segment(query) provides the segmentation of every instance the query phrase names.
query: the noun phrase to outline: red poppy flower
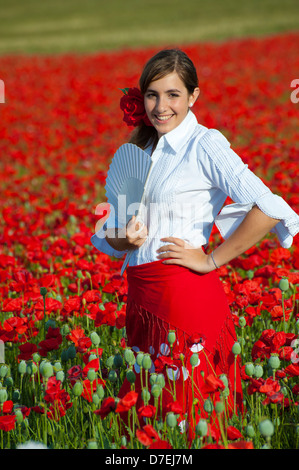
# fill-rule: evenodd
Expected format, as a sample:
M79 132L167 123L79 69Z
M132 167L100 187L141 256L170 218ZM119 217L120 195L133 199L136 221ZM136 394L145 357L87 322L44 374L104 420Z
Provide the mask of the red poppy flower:
M0 416L0 430L7 432L12 430L15 428L16 416L14 415L8 415L4 416Z
M110 413L110 412L115 411L116 406L115 401L115 399L111 397L108 397L103 399L101 407L99 410L95 410L94 412L95 414L100 416L102 420L103 419Z
M27 361L32 359L33 354L37 352L37 348L36 344L28 342L18 346L20 351L20 354L18 355L18 359Z
M143 406L138 409L138 414L140 417L151 418L155 416L156 411L156 407L152 405L145 405L147 406Z
M227 432L227 439L230 440L234 440L238 439L243 438L243 436L239 430L233 426L228 426L226 430Z
M125 412L132 408L136 403L138 398L138 393L134 391L129 391L123 398L122 397L118 403L115 411L118 412Z
M224 384L219 378L212 374L210 374L205 378L204 379L204 383L202 387L202 391L204 394L215 393L215 392L220 390L224 390L225 386Z

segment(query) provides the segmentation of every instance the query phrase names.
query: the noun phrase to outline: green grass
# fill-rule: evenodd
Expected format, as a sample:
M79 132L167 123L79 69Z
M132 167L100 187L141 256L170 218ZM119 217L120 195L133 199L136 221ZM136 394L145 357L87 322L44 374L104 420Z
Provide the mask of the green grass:
M179 45L201 41L220 40L250 36L260 36L298 30L299 26L299 0L252 0L245 2L237 0L101 0L0 0L0 54L23 53L60 53L71 52L84 53L128 47L139 47L161 45Z

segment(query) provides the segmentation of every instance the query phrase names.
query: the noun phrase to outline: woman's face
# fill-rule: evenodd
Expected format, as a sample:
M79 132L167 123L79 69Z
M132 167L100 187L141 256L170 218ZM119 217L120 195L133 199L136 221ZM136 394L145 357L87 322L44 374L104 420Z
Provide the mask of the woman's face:
M186 116L189 108L196 100L199 94L199 88L195 88L192 94L189 93L185 85L176 72L173 72L160 79L150 83L144 97L144 103L146 112L149 119L157 131L159 138L177 127L182 122Z

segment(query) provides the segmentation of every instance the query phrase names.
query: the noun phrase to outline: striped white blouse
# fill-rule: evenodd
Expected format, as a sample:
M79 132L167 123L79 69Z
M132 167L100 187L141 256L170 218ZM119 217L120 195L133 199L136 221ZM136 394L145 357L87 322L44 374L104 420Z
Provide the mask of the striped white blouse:
M129 262L130 266L157 261L157 249L162 245L161 238L172 236L182 239L196 248L208 244L214 222L224 238L228 238L255 204L267 215L280 220L273 230L278 237L281 246L288 248L292 245L293 238L299 231L299 217L281 197L272 193L268 187L257 177L231 148L229 143L222 133L214 129L208 129L198 123L194 114L190 111L180 125L160 138L157 146L152 155L153 164L146 188L144 205L139 218L147 225L148 237L142 246L134 251ZM109 218L103 228L91 237L91 242L98 250L110 256L121 257L126 253L114 250L103 237L106 227L112 228L115 223ZM221 209L228 195L236 203L225 206ZM145 151L150 155L153 149L149 146Z

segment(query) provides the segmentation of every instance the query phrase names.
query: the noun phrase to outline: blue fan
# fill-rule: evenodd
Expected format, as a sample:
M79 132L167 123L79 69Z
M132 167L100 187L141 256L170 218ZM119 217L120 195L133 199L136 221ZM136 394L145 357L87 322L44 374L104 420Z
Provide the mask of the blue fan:
M144 193L145 188L152 164L152 160L150 156L136 145L132 144L124 144L116 152L111 162L107 175L105 190L108 203L112 206L115 212L115 216L118 226L122 227L126 225L132 217L134 211L137 218L139 209L143 201ZM127 254L121 270L122 276L132 254L133 250L129 250Z

